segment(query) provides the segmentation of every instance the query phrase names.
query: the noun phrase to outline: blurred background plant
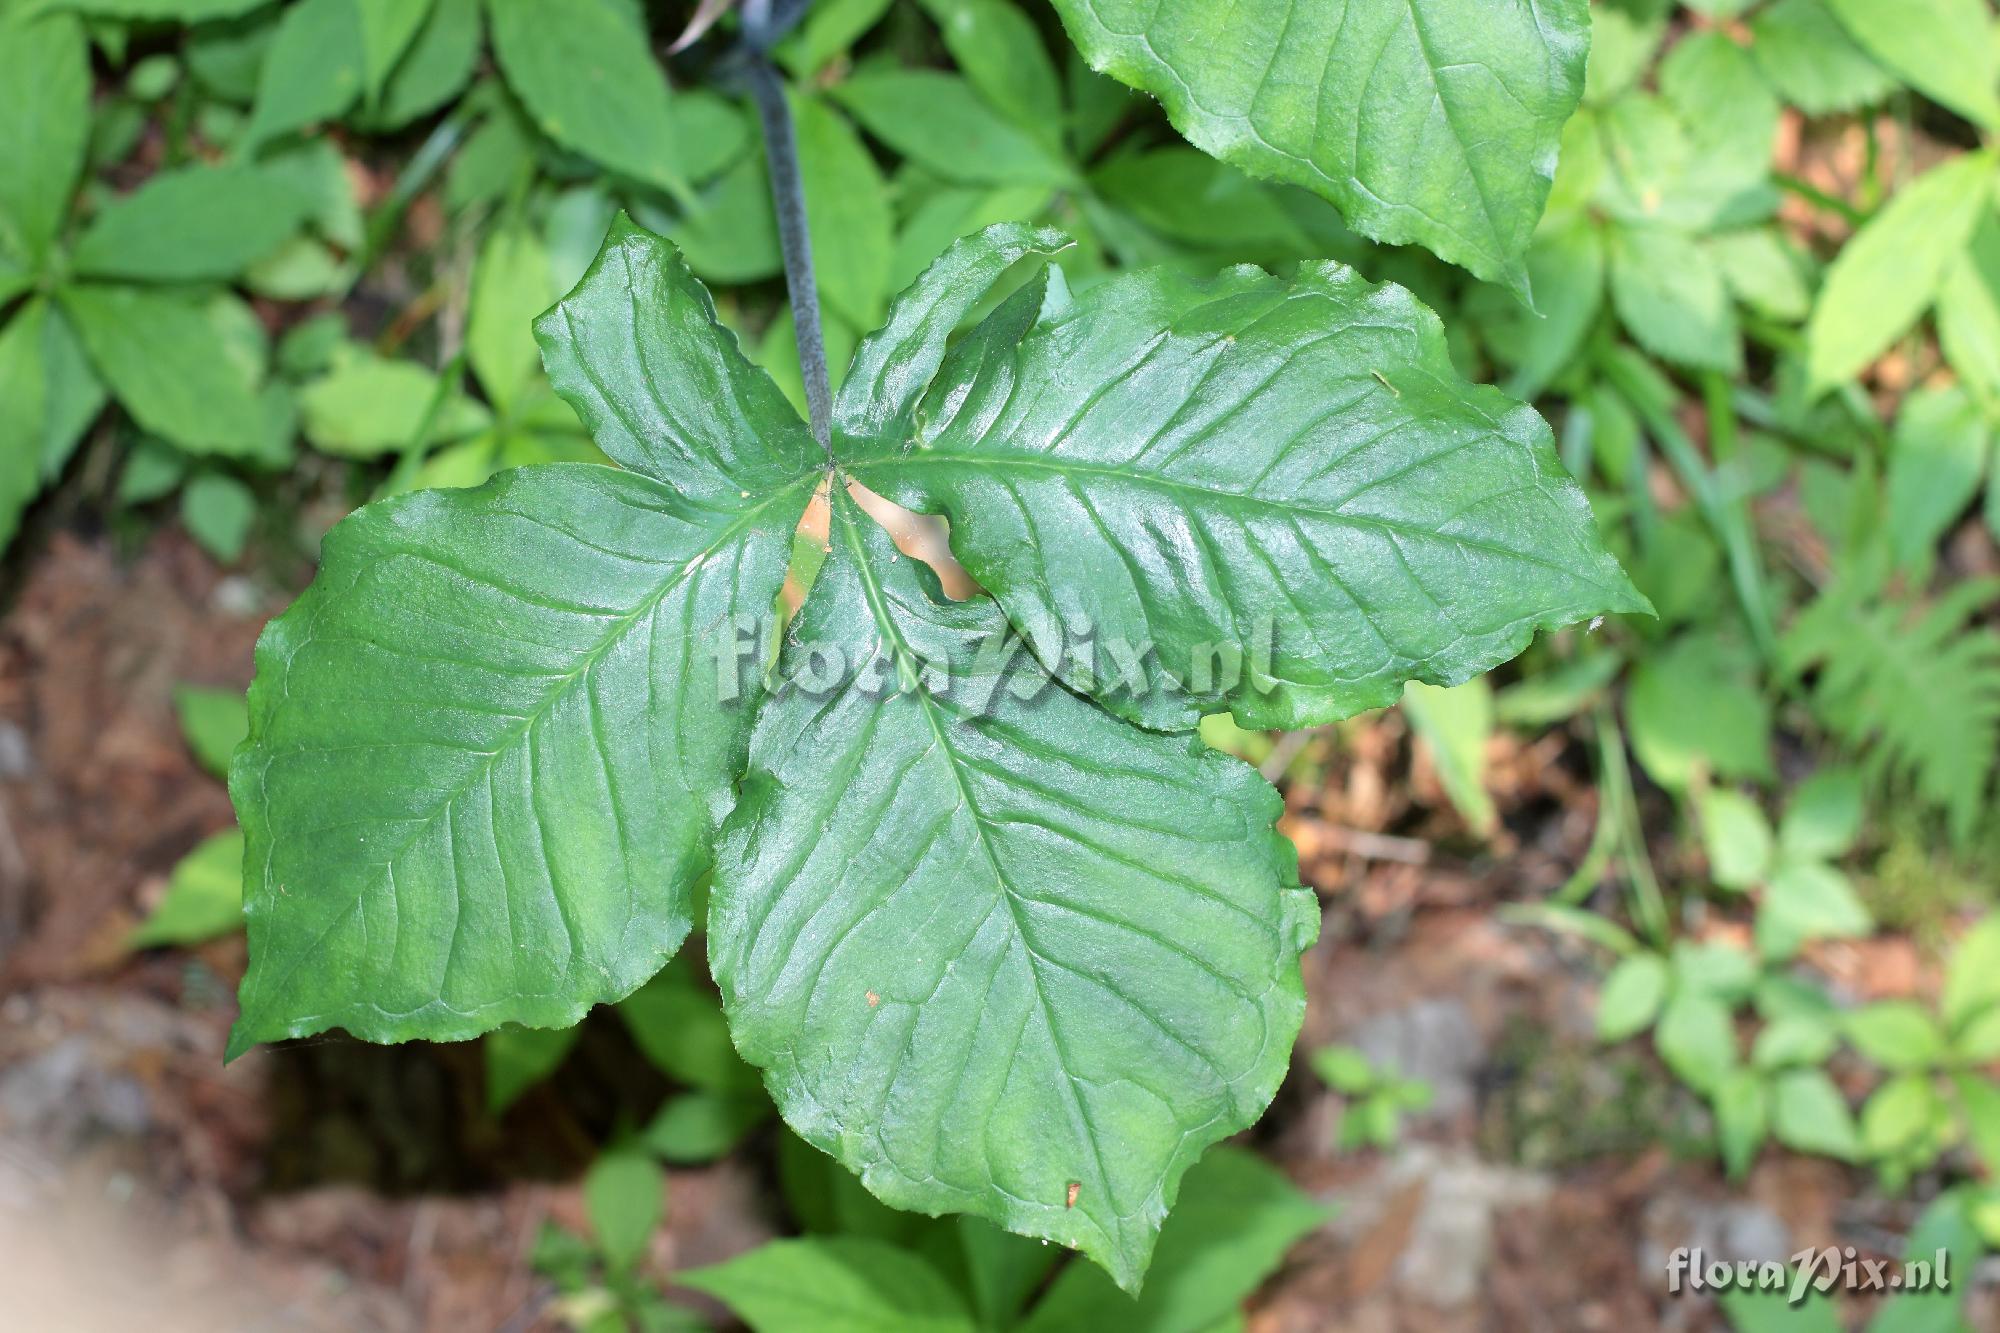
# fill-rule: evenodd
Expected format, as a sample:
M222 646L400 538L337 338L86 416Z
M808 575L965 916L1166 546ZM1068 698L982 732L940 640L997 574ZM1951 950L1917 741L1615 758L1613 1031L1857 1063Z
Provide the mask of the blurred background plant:
M513 1252L536 1316L586 1329L695 1327L730 1312L753 1327L1225 1328L1250 1305L1273 1325L1399 1289L1386 1273L1436 1219L1395 1191L1410 1170L1437 1193L1446 1149L1615 1200L1604 1165L1747 1192L1805 1179L1822 1203L1783 1217L1796 1246L1856 1242L1887 1256L1944 1234L1968 1267L2000 1237L2000 917L1991 916L2000 718L2000 230L1990 135L2000 126L1994 16L1986 0L1609 0L1595 5L1588 81L1528 263L1535 307L1420 250L1368 243L1314 194L1255 179L1188 146L1151 101L1089 70L1038 0L820 0L783 43L835 382L859 333L948 240L996 220L1047 220L1078 239L1063 268L1076 288L1128 267L1340 259L1438 309L1460 369L1538 404L1657 618L1553 634L1495 676L1313 733L1259 735L1212 718L1203 735L1282 783L1303 873L1330 913L1307 969L1314 1007L1296 1074L1268 1124L1191 1175L1137 1308L1093 1270L972 1221L894 1215L785 1131L729 1041L696 951L585 1029L492 1036L449 1123L541 1140L582 1203ZM678 52L689 5L507 0L0 0L0 538L9 544L7 912L0 914L0 973L35 1014L60 1014L62 988L132 989L214 1027L237 969L240 841L212 793L243 730L244 633L305 581L320 535L359 502L414 487L473 485L502 468L600 456L543 374L528 322L578 279L618 209L675 240L749 350L804 408L763 154L726 60L737 18L718 5ZM171 703L185 738L117 833L73 810L134 761L123 723L73 722L107 691ZM740 1163L764 1244L655 1239L675 1232L681 1174ZM114 663L140 621L196 586L180 639L217 635L229 657L174 648L160 672L83 666L51 644L68 635ZM405 1067L304 1049L237 1078L371 1080ZM1659 1318L1663 1280L1639 1237L1619 1232L1622 1319ZM1739 1329L1837 1327L1831 1302L1783 1312L1746 1297L1726 1305ZM285 1178L256 1138L225 1196L242 1204ZM1463 1254L1487 1327L1536 1327L1515 1305ZM1995 1317L1971 1280L1927 1305L1947 1328ZM197 819L157 794L198 769L212 787ZM906 523L909 548L937 559L938 532ZM95 838L118 851L89 874L76 848ZM1874 1328L1916 1327L1885 1304Z

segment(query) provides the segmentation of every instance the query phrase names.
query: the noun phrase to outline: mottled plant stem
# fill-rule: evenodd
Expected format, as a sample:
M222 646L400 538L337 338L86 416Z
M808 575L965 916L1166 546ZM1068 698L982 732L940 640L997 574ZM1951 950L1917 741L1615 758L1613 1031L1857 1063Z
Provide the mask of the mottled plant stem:
M747 0L742 13L747 81L761 124L774 202L786 284L794 318L796 342L812 433L830 457L831 396L804 192L795 131L783 83L767 57L770 46L800 17L806 6L802 3L772 5L771 0Z

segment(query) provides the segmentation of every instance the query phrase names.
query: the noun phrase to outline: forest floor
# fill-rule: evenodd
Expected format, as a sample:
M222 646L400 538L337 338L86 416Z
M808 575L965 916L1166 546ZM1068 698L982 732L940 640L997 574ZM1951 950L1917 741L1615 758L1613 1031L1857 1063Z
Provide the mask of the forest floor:
M123 943L182 854L232 820L224 788L200 770L182 742L171 698L176 684L246 685L254 634L284 594L218 569L172 531L121 557L107 538L57 532L33 561L0 628L0 1256L0 1326L23 1328L537 1329L556 1326L527 1254L545 1218L580 1225L576 1177L611 1127L644 1116L661 1095L617 1023L594 1021L565 1068L496 1121L485 1115L476 1047L374 1048L333 1036L220 1062L244 955L240 938L186 951L129 952ZM1292 759L1287 828L1326 910L1326 930L1304 962L1311 1004L1293 1075L1251 1142L1337 1213L1253 1300L1254 1332L1467 1333L1721 1328L1712 1305L1666 1292L1667 1254L1684 1244L1738 1257L1784 1257L1811 1243L1896 1251L1912 1209L1873 1194L1863 1172L1773 1152L1738 1186L1690 1151L1705 1113L1642 1052L1596 1045L1590 1023L1601 961L1541 931L1501 921L1496 906L1543 897L1583 859L1597 801L1581 746L1565 733L1497 745L1490 767L1504 827L1486 844L1469 838L1392 713L1313 739ZM749 1249L784 1226L756 1140L718 1166L672 1172L666 1221L646 1262L661 1276ZM1306 1069L1306 1052L1337 1040L1432 1086L1433 1103L1388 1151L1337 1151L1338 1101ZM1814 960L1856 998L1924 991L1936 978L1906 939L1827 950ZM1975 1327L2000 1328L2000 1296L1985 1273Z

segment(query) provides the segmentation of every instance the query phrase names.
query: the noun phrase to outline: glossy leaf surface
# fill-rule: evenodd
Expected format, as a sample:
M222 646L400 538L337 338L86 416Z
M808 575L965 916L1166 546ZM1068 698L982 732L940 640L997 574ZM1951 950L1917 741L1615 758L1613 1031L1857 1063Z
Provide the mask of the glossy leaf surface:
M814 475L792 464L817 456L796 417L768 440L755 434L736 399L706 401L689 375L720 375L750 399L783 400L738 351L671 248L624 225L583 282L542 324L552 365L586 366L571 401L635 471L562 463L506 474L476 491L416 492L363 509L329 534L316 583L260 640L249 742L235 765L231 787L249 843L246 885L253 958L231 1047L338 1026L373 1040L466 1038L505 1022L560 1027L650 978L690 930L689 898L740 770L759 683L714 652L713 635L775 598ZM723 414L693 424L664 405L667 385L678 403ZM662 462L673 482L640 473Z
M1329 5L1310 0L1256 0L1225 6L1206 0L1056 0L1065 25L1092 66L1161 99L1176 127L1200 148L1256 174L1300 184L1333 200L1357 231L1387 243L1417 243L1487 279L1524 287L1523 259L1553 178L1560 130L1581 99L1591 23L1584 0L1355 0Z
M758 497L732 509L702 507L649 478L592 465L554 464L504 475L476 491L417 492L363 509L328 536L315 586L260 639L249 744L234 766L231 789L248 839L247 907L253 958L231 1047L339 1026L370 1040L465 1039L506 1021L557 1027L576 1021L591 1004L620 998L656 972L690 930L688 891L706 863L711 831L726 810L751 716L743 700L721 704L714 657L697 638L755 588L776 595L805 490Z
M1451 686L1518 653L1535 629L1647 606L1601 546L1583 497L1557 461L1547 426L1528 408L1456 377L1436 318L1398 287L1374 287L1338 264L1310 264L1289 282L1245 267L1206 280L1150 269L1035 308L1015 303L954 349L915 411L912 435L847 445L854 475L902 504L949 515L953 550L1064 679L1146 726L1184 728L1225 703L1247 727L1304 727L1396 701L1407 678ZM891 329L936 299L927 275L891 316ZM890 360L892 346L876 345L861 358Z
M1294 854L1273 829L1280 801L1251 769L1186 737L1146 736L1043 678L1018 651L1009 672L989 655L1007 627L991 602L948 603L844 494L835 498L833 551L779 663L782 678L847 669L829 690L790 687L760 717L742 800L723 833L709 923L711 958L740 1051L767 1070L767 1085L794 1130L851 1166L885 1202L922 1211L967 1211L1083 1250L1135 1289L1181 1175L1206 1146L1255 1121L1281 1081L1305 1003L1297 956L1316 931L1316 907L1297 883Z

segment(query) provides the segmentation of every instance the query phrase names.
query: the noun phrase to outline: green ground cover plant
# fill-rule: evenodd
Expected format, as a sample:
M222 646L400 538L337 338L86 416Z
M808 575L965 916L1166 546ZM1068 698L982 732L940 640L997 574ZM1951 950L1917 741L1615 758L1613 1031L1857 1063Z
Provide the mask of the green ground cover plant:
M1891 1194L1954 1181L1964 1225L2000 1239L1980 1181L2000 1161L1984 983L1993 925L1963 922L1939 885L1990 882L2000 711L1996 602L2000 75L1987 0L1713 0L1359 1L835 0L691 7L546 0L0 0L0 537L22 561L85 500L123 540L176 521L218 561L310 585L262 637L252 689L178 697L190 749L229 784L241 827L194 842L131 947L186 947L246 928L250 959L229 1051L339 1029L371 1042L484 1039L494 1115L563 1065L585 1013L609 1005L676 1090L592 1178L593 1237L550 1238L544 1263L582 1323L679 1317L634 1271L658 1215L660 1165L712 1161L765 1134L834 1171L854 1215L688 1279L761 1328L798 1326L744 1293L822 1284L919 1292L939 1326L1046 1327L1154 1290L1180 1214L1236 1190L1270 1242L1184 1308L1226 1313L1306 1226L1309 1207L1227 1140L1256 1124L1292 1068L1320 907L1279 827L1286 788L1359 719L1398 707L1476 856L1512 835L1487 759L1509 739L1558 731L1593 803L1588 851L1559 892L1517 914L1600 945L1602 1040L1645 1037L1734 1178L1774 1146L1866 1167ZM1884 884L1908 870L1942 996L1865 1000L1839 991L1818 964L1908 924ZM1350 1102L1346 1146L1390 1148L1425 1088L1331 1049L1315 1065ZM956 597L869 515L874 496L940 519L973 595ZM1045 1239L1098 1264L1052 1270Z

